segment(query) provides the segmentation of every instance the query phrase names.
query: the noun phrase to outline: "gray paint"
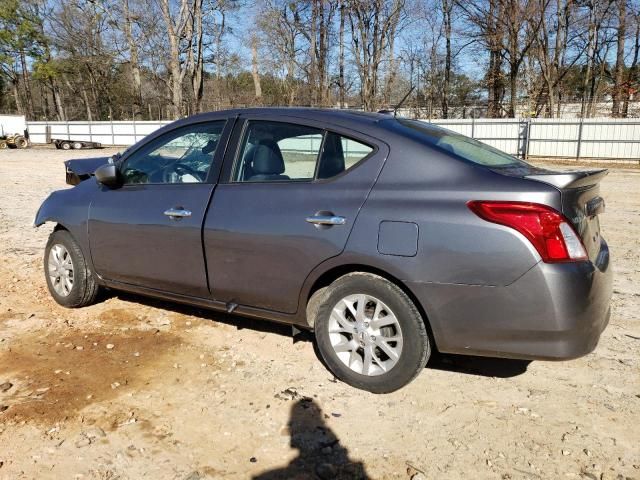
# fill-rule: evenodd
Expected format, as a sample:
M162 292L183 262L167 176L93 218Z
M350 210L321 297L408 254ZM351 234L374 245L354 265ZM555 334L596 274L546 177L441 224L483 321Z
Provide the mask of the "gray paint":
M386 115L307 109L251 109L203 114L170 124L124 152L123 159L160 135L193 122L230 119L206 184L152 185L108 189L89 179L72 189L53 193L37 212L36 225L52 220L71 231L103 285L220 310L230 302L238 304L238 314L306 326L305 305L316 283L332 272L363 269L380 272L400 284L425 314L440 351L529 358L570 358L589 352L595 345L608 317L612 273L607 245L600 235L596 215L579 219L583 206L600 194L595 180L602 174L546 177L541 169L499 173L473 164L433 146ZM352 170L327 181L229 184L230 173L244 121L249 118L264 118L327 128L377 147L375 153ZM515 230L481 220L465 206L469 200L513 200L543 203L563 212L572 218L588 249L589 261L563 264L544 264L531 244ZM345 216L346 224L318 228L304 219L319 212ZM161 215L166 208L180 206L194 211L192 218L175 221ZM79 162L70 167L82 170ZM527 173L538 176L527 180Z
M412 257L416 255L418 251L418 244L419 230L418 225L412 222L382 221L379 226L378 237L378 245L377 249L380 254Z

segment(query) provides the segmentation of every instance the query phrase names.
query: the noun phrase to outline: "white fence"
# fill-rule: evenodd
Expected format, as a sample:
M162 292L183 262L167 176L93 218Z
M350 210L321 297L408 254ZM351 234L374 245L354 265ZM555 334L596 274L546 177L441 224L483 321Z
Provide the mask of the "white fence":
M524 158L530 157L577 158L640 160L640 119L614 119L610 118L594 119L539 119L476 119L434 120L433 123L484 142L510 154Z
M482 141L510 154L522 157L585 158L633 160L640 160L640 119L619 119L604 118L598 119L475 119L435 120L430 122ZM50 138L79 140L100 142L104 145L131 145L169 122L163 121L116 121L112 122L27 122L32 143L47 143L47 127L50 127Z
M37 144L47 143L47 127L50 127L50 139L57 139L99 142L104 145L112 145L127 146L135 143L154 131L171 122L168 121L124 121L102 122L75 121L61 122L45 122L35 121L27 123L31 142Z

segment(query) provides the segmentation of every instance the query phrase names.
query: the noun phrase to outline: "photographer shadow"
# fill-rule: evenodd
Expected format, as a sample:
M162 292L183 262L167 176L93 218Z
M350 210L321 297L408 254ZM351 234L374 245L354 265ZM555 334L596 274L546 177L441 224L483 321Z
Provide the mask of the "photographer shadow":
M321 408L311 398L299 398L292 406L288 425L290 437L290 446L298 451L298 455L286 466L263 472L252 478L256 480L277 480L312 479L316 478L325 479L342 479L365 480L369 478L367 474L363 463L349 458L348 451L340 442L337 436L326 424L324 419L329 417L322 412Z

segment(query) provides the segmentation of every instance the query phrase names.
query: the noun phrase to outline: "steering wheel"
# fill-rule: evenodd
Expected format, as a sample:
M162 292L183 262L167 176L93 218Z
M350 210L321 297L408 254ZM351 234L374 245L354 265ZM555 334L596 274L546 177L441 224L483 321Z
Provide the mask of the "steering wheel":
M163 183L180 183L173 181L171 175L175 173L180 177L186 174L190 175L197 179L199 182L203 182L202 173L197 171L191 167L185 164L180 163L176 163L168 166L163 170Z

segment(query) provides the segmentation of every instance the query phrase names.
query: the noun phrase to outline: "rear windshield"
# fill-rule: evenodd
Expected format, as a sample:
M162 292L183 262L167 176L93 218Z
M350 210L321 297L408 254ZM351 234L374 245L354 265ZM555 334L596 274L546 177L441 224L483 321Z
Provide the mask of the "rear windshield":
M417 120L401 119L396 120L402 125L420 133L422 138L429 143L459 156L468 161L491 168L520 167L529 167L527 163L522 161L495 148L460 134L429 124Z

